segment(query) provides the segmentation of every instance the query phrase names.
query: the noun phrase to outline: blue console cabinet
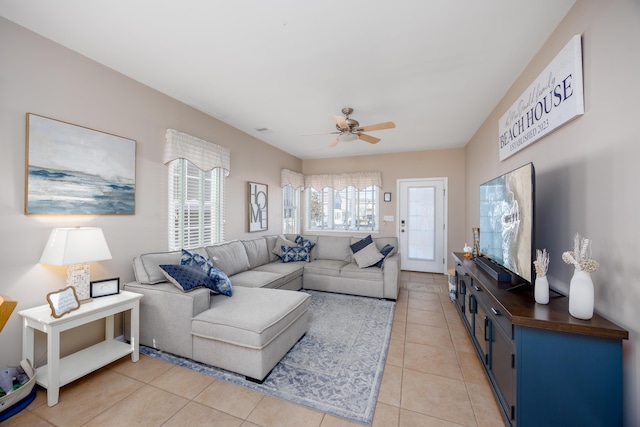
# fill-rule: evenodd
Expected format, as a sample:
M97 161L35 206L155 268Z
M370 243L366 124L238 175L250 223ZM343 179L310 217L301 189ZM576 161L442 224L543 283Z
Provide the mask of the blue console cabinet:
M456 264L456 306L489 379L506 422L512 426L524 427L553 426L623 426L622 341L628 338L628 332L598 315L587 321L574 318L568 314L568 298L558 295L546 305L535 304L531 285L514 288L509 284L495 281L471 260L464 259L463 254L453 253Z

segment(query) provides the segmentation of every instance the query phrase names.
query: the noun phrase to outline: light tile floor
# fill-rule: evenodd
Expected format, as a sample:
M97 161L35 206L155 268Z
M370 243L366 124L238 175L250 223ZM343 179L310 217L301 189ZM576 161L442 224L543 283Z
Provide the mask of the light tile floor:
M62 388L59 403L50 409L46 404L46 392L39 388L36 400L23 411L1 424L8 426L167 426L262 427L281 426L310 427L341 427L362 425L267 396L245 388L218 380L142 355L138 364L124 358ZM374 427L447 426L504 426L495 398L459 316L448 296L446 276L402 271L402 287L397 304L390 346L373 423Z

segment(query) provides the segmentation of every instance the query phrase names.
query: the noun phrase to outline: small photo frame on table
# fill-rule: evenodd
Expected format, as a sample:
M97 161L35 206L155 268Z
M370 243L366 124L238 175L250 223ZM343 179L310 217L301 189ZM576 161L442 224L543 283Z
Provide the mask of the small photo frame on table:
M90 297L95 298L118 294L120 291L120 278L111 278L113 279L108 279L90 282Z
M384 195L384 202L391 202L391 192L385 192Z
M81 307L74 288L70 286L58 291L47 294L46 298L51 309L51 315L55 318L59 318L66 314Z

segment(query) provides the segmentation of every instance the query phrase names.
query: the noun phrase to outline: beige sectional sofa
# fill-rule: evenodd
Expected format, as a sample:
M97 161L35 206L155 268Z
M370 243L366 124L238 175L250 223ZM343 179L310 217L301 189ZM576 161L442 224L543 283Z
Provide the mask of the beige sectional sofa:
M134 259L133 264L136 281L123 285L126 290L143 294L140 306L140 344L199 361L244 375L253 380L262 381L285 354L308 331L308 318L309 294L302 292L291 292L307 289L367 296L394 300L398 297L400 265L396 238L373 238L378 251L389 245L395 247L384 259L381 267L360 268L355 261L350 246L362 238L346 236L301 236L314 244L309 253L309 261L283 262L276 253L280 252L276 242L294 241L297 235L284 235L232 241L193 250L212 260L214 265L228 275L233 287L232 297L212 293L208 288L198 288L187 292L168 282L160 266L164 264L180 264L181 251L142 254Z

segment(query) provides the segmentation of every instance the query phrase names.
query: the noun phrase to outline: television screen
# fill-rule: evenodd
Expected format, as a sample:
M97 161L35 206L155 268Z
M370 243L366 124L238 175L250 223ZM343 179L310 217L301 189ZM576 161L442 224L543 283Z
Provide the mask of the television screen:
M480 185L480 253L531 284L532 278L534 180L534 165L530 163L485 183Z

